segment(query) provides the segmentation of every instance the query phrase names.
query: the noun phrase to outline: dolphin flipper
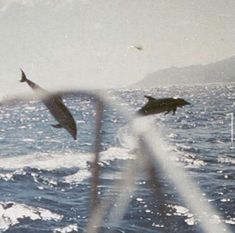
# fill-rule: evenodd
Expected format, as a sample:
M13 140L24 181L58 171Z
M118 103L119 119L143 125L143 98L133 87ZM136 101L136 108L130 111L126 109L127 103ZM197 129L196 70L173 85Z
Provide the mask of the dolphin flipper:
M177 108L173 108L173 109L166 112L165 113L164 115L166 115L170 113L172 110L172 115L175 115L176 111Z
M57 125L52 125L52 127L57 128L62 128L64 127L59 124L55 124Z
M173 112L172 115L175 115L177 107L176 107L171 111Z

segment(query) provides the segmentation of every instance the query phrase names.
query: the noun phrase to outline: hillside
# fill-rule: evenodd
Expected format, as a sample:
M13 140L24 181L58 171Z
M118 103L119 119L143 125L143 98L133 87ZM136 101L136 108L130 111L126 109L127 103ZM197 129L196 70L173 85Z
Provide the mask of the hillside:
M142 80L130 86L136 88L147 88L161 86L192 84L214 83L219 82L235 82L235 56L233 57L216 62L205 65L195 65L184 67L173 67L157 71L148 75Z

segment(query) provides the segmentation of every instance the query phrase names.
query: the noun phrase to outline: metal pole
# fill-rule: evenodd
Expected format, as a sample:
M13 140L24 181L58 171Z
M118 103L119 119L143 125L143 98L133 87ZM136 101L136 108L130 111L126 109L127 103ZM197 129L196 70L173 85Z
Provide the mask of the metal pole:
M227 113L229 114L226 114L231 116L231 129L230 133L231 143L231 147L229 148L233 149L234 147L233 143L234 141L234 113Z
M102 123L103 111L103 104L100 100L96 100L96 109L95 132L94 154L94 160L92 166L92 175L91 194L91 213L94 211L99 203L98 193L99 177L100 170L99 165L99 154L101 150L101 143L102 139L101 134Z

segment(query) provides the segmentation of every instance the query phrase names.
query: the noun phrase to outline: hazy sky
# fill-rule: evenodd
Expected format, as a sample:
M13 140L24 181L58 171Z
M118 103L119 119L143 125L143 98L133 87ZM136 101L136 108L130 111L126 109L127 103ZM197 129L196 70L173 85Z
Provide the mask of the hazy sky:
M18 82L20 75L19 66L24 69L28 77L49 90L65 88L106 87L117 87L136 82L151 72L171 66L182 66L194 64L205 64L235 55L235 0L230 0L0 0L0 80L1 96L30 89L25 85ZM143 51L139 51L132 46L143 46Z

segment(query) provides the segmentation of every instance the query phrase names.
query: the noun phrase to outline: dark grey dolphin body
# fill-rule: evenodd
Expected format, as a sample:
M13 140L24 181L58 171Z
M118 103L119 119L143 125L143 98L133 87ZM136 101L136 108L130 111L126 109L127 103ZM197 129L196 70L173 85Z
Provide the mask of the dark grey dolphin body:
M147 115L156 114L164 112L166 112L165 115L171 112L172 111L174 116L177 109L177 107L181 107L185 105L189 105L190 103L180 98L176 99L172 98L168 98L156 99L150 96L145 96L148 100L148 101L137 113L141 115Z
M52 125L52 126L56 128L65 128L76 141L77 132L77 129L75 121L72 115L68 109L64 104L62 99L59 95L53 94L53 95L48 92L30 80L26 78L26 77L25 73L21 69L22 75L20 82L27 82L28 85L40 95L42 96L42 100L45 105L53 116L59 123L60 124Z

